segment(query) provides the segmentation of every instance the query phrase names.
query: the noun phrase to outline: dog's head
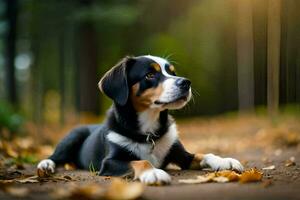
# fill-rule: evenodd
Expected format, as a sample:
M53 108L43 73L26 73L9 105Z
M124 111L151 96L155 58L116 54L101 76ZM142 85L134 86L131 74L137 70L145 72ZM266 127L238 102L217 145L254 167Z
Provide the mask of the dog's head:
M191 99L191 82L187 79L176 75L174 66L166 60L162 58L148 55L149 56L129 57L125 57L116 65L103 76L99 83L100 90L109 97L117 104L123 106L130 100L137 112L141 112L148 109L157 109L161 110L170 109L179 109L186 105L186 103Z

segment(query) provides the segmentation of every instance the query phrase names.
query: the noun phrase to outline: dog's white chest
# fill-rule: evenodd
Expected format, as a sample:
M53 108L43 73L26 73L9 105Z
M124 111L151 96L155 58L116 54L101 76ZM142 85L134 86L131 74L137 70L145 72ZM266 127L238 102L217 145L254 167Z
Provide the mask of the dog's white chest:
M136 142L115 132L110 132L107 136L108 140L114 143L119 145L124 148L133 153L142 160L147 160L152 163L155 167L160 167L162 164L171 147L177 139L178 138L176 124L172 124L169 128L168 132L161 138L155 142L154 149L151 144L144 144Z

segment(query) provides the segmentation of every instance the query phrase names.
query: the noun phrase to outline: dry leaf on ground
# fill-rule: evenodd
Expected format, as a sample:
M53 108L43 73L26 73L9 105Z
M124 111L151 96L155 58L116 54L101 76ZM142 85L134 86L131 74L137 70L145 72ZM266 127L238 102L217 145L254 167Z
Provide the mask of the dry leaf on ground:
M28 177L14 180L16 181L14 182L23 183L38 183L39 182L38 177L39 176L30 176Z
M237 172L226 170L223 171L210 173L209 173L202 176L197 176L197 178L195 179L183 179L179 180L179 183L192 184L204 183L213 182L223 183L231 181L237 181L238 179L239 174L235 173Z
M120 200L131 200L139 198L142 195L144 188L142 184L137 182L129 183L119 178L114 178L109 186L105 188L99 184L94 183L82 186L80 186L73 184L69 184L68 187L63 188L56 190L51 195L56 199L97 199Z
M207 177L201 176L199 176L195 179L181 179L180 178L179 183L192 184L206 183L211 181L212 179Z
M253 168L248 170L247 170L242 173L239 179L239 182L244 183L250 182L254 182L261 181L263 176L263 173L256 169L257 168Z
M64 165L64 169L68 170L69 171L75 170L76 168L75 164L71 163L67 163Z
M221 177L216 177L212 179L214 182L221 183L229 182L229 179L226 177L219 176Z
M197 176L197 178L195 179L181 179L180 178L179 183L191 184L195 184L212 182L216 182L221 183L239 181L242 183L260 181L262 180L262 176L263 174L255 168L250 169L245 171L241 174L236 173L235 171L225 170L217 172L209 173L205 175L201 176Z
M129 183L123 180L118 178L114 178L106 193L106 198L109 199L127 200L136 199L142 195L144 188L142 184L137 182L135 182Z
M82 186L79 186L72 183L67 185L63 188L54 189L56 190L52 193L52 197L56 199L102 199L104 195L104 189L101 185L93 183Z
M37 174L37 176L41 178L50 177L51 175L51 171L49 170L43 170L39 168L37 168L37 172L36 170Z
M24 187L7 187L6 189L5 187L5 192L6 192L15 197L21 198L22 197L26 197L29 193L29 189Z
M263 170L274 170L275 169L275 165L270 165L272 166L268 166L261 169Z
M289 159L285 161L285 165L286 167L295 166L296 165L295 161L295 157L290 157Z
M35 183L44 182L53 181L51 182L63 181L67 182L69 181L73 181L73 180L70 176L64 175L65 176L54 175L47 177L40 177L36 175L30 175L32 176L27 176L10 180L6 180L6 181L10 181L24 184L29 183Z
M216 172L216 173L218 177L219 177L219 176L228 178L228 180L232 182L233 181L238 181L241 175L234 171L226 170L222 170L224 171Z

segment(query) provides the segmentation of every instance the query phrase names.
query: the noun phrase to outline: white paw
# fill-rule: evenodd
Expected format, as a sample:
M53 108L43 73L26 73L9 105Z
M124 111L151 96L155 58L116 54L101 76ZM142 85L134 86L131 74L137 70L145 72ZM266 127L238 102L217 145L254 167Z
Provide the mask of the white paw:
M143 183L147 184L148 185L159 185L170 184L171 180L171 178L169 174L164 171L160 169L153 168L153 169L146 170L146 171L142 173L139 177L139 180Z
M240 172L242 172L244 169L242 165L238 160L231 158L222 158L213 154L208 154L204 155L203 159L200 164L202 168L203 167L208 167L215 171L224 170L234 170Z
M47 174L56 172L55 171L55 166L56 166L54 162L53 161L49 159L45 159L45 160L40 161L38 165L37 166L38 171L41 170L41 171L46 173Z

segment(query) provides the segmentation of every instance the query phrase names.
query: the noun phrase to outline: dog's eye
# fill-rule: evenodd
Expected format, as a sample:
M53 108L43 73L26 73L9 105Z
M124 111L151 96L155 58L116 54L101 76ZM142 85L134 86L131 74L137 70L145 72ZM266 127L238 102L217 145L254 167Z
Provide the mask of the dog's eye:
M155 78L155 74L152 72L148 72L150 73L147 73L145 77L147 80L151 80Z
M166 64L165 68L168 74L175 76L176 76L176 71L174 66L169 64Z

